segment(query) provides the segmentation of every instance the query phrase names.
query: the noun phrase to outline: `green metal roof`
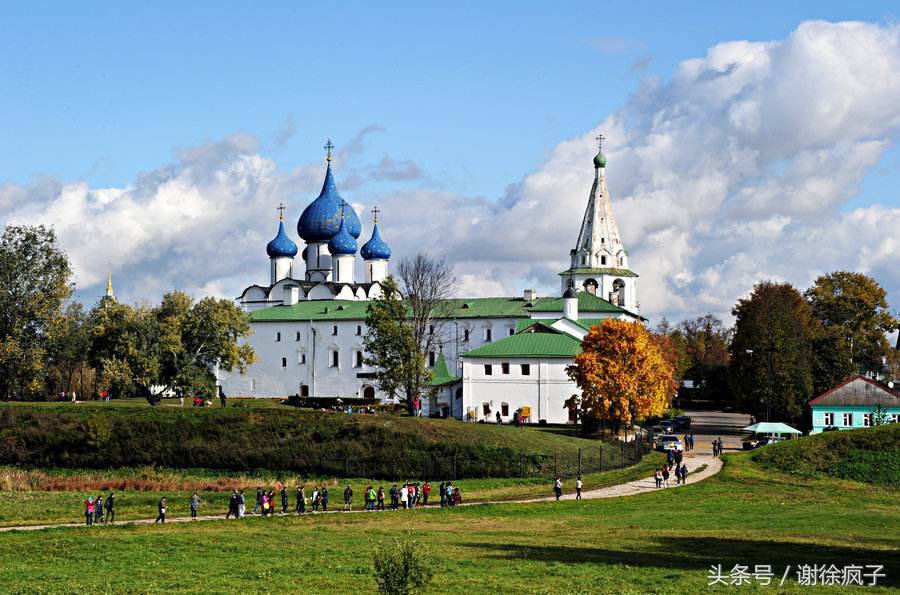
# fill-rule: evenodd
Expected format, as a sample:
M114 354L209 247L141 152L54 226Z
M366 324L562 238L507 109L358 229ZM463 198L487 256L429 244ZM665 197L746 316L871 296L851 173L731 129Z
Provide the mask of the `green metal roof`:
M529 319L517 320L516 333L518 333L532 326L537 323L550 327L557 322L561 318L545 319ZM580 319L576 321L570 321L589 331L594 326L598 325L603 322L603 319Z
M628 313L622 308L614 305L609 302L586 291L578 292L578 307L579 313L606 313L617 314ZM530 309L532 312L558 312L562 313L564 310L564 298L538 298Z
M624 277L636 277L640 276L628 269L616 268L594 268L583 267L579 268L572 268L558 274L561 276L572 274L605 275Z
M345 300L307 300L290 306L278 305L250 312L251 322L284 321L349 320L365 320L369 302L364 300L359 301ZM440 310L441 318L449 319L482 318L527 318L526 303L523 298L505 297L496 298L455 298L444 300L444 307Z
M466 358L539 357L549 357L572 358L581 351L581 341L563 333L520 333L483 346L461 355Z
M453 376L450 373L442 351L439 355L434 367L432 377L426 384L428 386L438 387L452 384L460 380L459 377Z

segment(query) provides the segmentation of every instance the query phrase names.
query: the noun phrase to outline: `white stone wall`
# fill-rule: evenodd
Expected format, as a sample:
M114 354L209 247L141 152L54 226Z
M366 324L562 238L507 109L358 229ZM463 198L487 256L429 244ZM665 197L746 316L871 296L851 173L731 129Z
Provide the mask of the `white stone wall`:
M574 394L579 392L576 385L566 375L565 370L572 360L560 358L463 358L463 419L482 420L495 423L498 410L504 422L510 421L515 411L526 405L531 408L531 422L536 423L543 419L550 423L569 423L568 410L564 408L564 402ZM522 363L530 366L530 374L526 376L521 371ZM485 374L485 365L491 365L492 375ZM503 374L503 364L509 364L509 374ZM490 413L484 416L484 403L490 406ZM506 416L502 415L504 402L508 405Z
M288 257L270 258L270 284L273 285L283 279L292 277L293 259Z
M331 278L334 283L347 283L351 284L355 283L355 255L340 255L338 256L332 256L332 274Z

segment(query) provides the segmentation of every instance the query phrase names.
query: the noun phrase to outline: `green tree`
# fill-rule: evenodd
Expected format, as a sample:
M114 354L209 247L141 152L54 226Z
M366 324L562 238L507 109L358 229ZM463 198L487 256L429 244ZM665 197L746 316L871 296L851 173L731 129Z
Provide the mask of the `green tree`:
M43 393L47 374L48 352L52 339L63 316L63 307L72 292L71 267L67 257L58 247L54 231L44 226L7 226L0 240L0 399L15 395L24 398L32 398Z
M94 372L89 363L89 354L91 339L88 313L80 302L69 302L52 335L49 350L49 379L48 383L54 392L75 391L82 395L92 393L94 388Z
M800 419L813 390L811 333L812 319L809 305L792 285L766 281L758 284L748 298L739 300L732 312L736 318L729 370L729 383L734 395L745 410L760 419L795 421Z
M883 358L890 350L887 334L896 329L899 322L889 313L886 292L874 279L860 273L838 271L818 278L804 294L811 307L816 324L813 332L815 388L817 394L825 391L853 374L860 372L881 372L883 368Z
M366 364L376 369L376 383L379 389L393 397L399 396L407 404L408 412L413 413L413 402L418 394L417 389L428 380L429 374L425 365L425 356L417 347L412 327L409 323L408 309L392 276L381 283L382 295L371 300L368 306L366 319L367 333L363 340Z
M709 313L693 320L685 320L679 325L677 333L684 343L688 364L683 377L692 381L702 399L720 400L729 398L728 377L727 373L730 355L731 330L725 327L721 321Z
M215 384L211 370L217 365L226 372L237 368L243 373L255 359L255 354L245 340L251 332L248 316L229 300L205 298L196 303L186 294L175 291L165 295L158 307L130 306L104 299L92 313L92 360L101 372L101 381L116 394L141 394L152 404L157 404L164 394L170 391L178 393L212 393Z

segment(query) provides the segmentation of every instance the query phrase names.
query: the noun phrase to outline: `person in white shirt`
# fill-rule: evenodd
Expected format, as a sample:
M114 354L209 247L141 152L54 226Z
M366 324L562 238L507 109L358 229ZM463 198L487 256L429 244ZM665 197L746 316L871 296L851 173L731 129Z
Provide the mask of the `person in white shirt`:
M582 480L579 476L576 481L576 500L581 500L582 498L582 494L583 484Z

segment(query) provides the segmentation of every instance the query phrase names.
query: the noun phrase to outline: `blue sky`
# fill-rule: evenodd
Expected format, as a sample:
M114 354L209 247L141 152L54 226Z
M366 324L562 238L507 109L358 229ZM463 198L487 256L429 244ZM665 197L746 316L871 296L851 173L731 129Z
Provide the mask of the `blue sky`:
M646 75L669 77L677 64L724 40L782 39L804 19L891 21L896 13L890 2L802 2L703 3L611 2L568 2L554 9L544 2L391 3L341 2L248 4L219 2L127 3L23 3L3 8L0 20L0 132L0 180L28 183L36 174L89 182L94 187L125 185L141 173L171 160L173 149L241 131L260 137L262 153L287 168L319 157L323 139L330 136L339 146L369 124L385 128L371 140L370 151L417 161L439 185L496 200L508 185L539 165L553 147L619 108ZM866 179L859 205L897 185L898 158L890 151L879 173ZM296 133L285 145L278 144L278 135L293 127Z
M518 295L525 286L553 296L579 226L593 175L594 135L605 133L611 196L633 270L640 274L642 314L676 320L709 312L728 319L732 304L762 279L785 280L806 288L817 275L843 268L874 275L899 305L900 192L900 29L891 2L610 3L594 2L319 3L25 3L0 7L0 222L52 224L74 265L79 298L89 302L101 293L109 269L124 300L153 300L174 287L199 295L236 296L249 284L267 282L265 244L275 232L275 205L286 201L291 224L320 188L324 139L335 141L338 189L361 210L365 235L370 207L382 206L381 232L399 259L421 250L446 258L456 267L459 295Z

